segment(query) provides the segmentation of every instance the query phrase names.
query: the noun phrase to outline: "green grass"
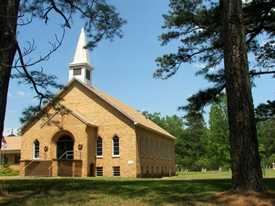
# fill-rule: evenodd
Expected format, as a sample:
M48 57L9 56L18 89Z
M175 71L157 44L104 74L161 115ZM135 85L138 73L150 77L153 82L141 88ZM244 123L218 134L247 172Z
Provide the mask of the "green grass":
M44 206L48 205L57 206L73 206L77 205L82 206L123 206L177 206L188 205L192 206L199 205L218 205L209 200L212 196L218 192L226 191L230 189L230 184L229 173L223 172L209 172L205 173L197 172L189 172L172 178L156 179L140 179L118 178L25 178L15 177L0 178L0 183L2 194L0 197L0 205L15 206ZM270 190L275 191L275 177L275 171L268 171L270 177L264 181Z
M163 205L172 204L177 205L183 201L188 202L198 198L202 200L217 191L223 191L230 188L230 182L227 180L201 180L197 181L171 180L146 180L102 179L95 180L94 178L76 179L67 178L43 179L28 179L6 180L2 182L3 190L8 192L11 196L7 198L3 198L2 203L4 205L22 206L27 205L39 206L48 205L62 205L66 206L79 205L83 206L94 205L102 206L105 205Z
M223 172L217 171L209 171L205 172L181 172L177 174L178 175L169 179L177 179L177 178L186 180L199 179L230 179L231 177L231 172L229 171L221 171ZM263 174L265 178L275 178L275 170L269 169L267 169L263 171Z
M18 176L19 175L19 171L13 170L8 167L4 167L0 168L0 176Z

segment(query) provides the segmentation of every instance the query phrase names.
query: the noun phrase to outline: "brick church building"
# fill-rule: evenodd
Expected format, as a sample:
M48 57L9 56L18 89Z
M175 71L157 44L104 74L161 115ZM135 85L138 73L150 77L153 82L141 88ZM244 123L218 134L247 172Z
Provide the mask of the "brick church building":
M137 111L94 87L91 82L91 78L93 69L89 61L88 52L84 47L86 44L86 40L84 30L82 29L78 42L73 61L69 66L69 83L56 97L58 103L46 105L40 115L35 118L22 127L21 149L20 172L21 176L112 176L135 177L158 177L175 175L175 138L170 134Z

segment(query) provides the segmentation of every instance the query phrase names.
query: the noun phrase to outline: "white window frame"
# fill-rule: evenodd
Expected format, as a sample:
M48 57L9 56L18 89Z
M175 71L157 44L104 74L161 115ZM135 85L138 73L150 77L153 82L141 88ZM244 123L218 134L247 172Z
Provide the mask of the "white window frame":
M120 157L120 139L116 134L112 139L112 156L115 157ZM114 138L117 138L118 140L118 144L119 144L118 148L119 154L114 154Z
M99 135L96 140L96 157L99 158L103 158L103 140ZM101 141L101 143L102 155L97 155L97 147L98 149L97 141L100 137Z
M33 159L36 160L40 159L40 143L37 139L33 141L33 151L32 156L33 154ZM38 157L36 157L36 150L35 145L36 147L36 141L38 144Z

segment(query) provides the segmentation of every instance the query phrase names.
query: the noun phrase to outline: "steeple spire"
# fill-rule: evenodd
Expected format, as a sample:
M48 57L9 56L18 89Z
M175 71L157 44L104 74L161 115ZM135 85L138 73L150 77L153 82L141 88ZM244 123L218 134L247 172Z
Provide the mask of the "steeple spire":
M84 48L87 44L86 39L84 28L82 28L81 31L78 41L74 56L72 64L86 63L89 64L89 57L88 50Z
M87 44L85 32L83 27L81 30L74 56L73 61L69 66L69 82L72 78L76 78L81 81L88 84L91 84L91 75L92 67L89 61L89 54L88 50L84 48Z

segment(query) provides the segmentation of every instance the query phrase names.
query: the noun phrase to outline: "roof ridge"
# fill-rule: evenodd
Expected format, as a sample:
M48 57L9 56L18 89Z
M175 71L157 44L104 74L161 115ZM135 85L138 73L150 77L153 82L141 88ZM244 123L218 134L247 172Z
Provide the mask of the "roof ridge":
M139 125L139 124L146 128L147 128L162 134L174 139L176 138L168 132L157 124L151 120L145 117L142 113L138 111L134 108L113 97L93 86L91 86L84 84L81 82L77 80L76 81L90 90L105 101L124 115L128 118L133 121L134 125ZM120 104L127 107L133 111L137 114L141 116L145 121L149 121L152 124L157 127L163 131L158 131L155 129L145 124L144 124L137 119L130 115L127 111L123 111L123 109L118 107L118 106L113 104L110 100L106 98L101 94L99 93L102 93L112 99L116 101Z
M70 87L75 82L81 85L88 90L93 93L108 104L110 105L130 120L132 121L135 126L141 125L143 127L151 130L166 136L170 138L175 139L175 137L151 120L147 118L141 113L132 107L111 96L106 93L102 91L101 91L93 86L89 86L74 78L67 84L69 85L66 86L60 91L58 93L55 97L56 98L63 95ZM21 130L23 135L24 133L26 128L37 119L35 118L34 118L22 126ZM49 106L51 105L51 101L42 108L42 110L44 110ZM128 110L132 111L130 113L126 111L125 112L125 106ZM134 115L139 116L135 118ZM114 102L110 101L112 100L116 102ZM135 114L130 114L133 112Z
M102 91L95 87L91 87L88 85L86 86L90 88L88 89L90 89L103 99L114 107L130 119L135 123L137 123L137 121L135 120L136 119L127 114L127 112L123 111L122 112L120 108L117 108L117 106L113 105L110 101L100 94L98 93L104 93L104 95L109 96L107 97L112 98L117 101L121 101L109 95L103 91ZM127 106L129 105L124 104Z

